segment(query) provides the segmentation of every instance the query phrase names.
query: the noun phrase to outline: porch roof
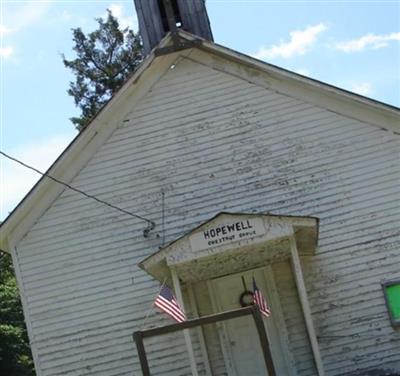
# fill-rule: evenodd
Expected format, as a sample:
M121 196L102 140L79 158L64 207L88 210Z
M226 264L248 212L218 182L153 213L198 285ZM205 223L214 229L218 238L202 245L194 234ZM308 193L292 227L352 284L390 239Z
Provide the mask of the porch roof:
M183 282L193 282L217 277L263 266L267 263L286 258L290 253L290 239L294 237L300 255L313 255L316 250L318 235L318 219L313 217L285 216L266 214L230 213L222 212L159 250L139 263L139 266L155 278L161 281L169 278L172 267Z

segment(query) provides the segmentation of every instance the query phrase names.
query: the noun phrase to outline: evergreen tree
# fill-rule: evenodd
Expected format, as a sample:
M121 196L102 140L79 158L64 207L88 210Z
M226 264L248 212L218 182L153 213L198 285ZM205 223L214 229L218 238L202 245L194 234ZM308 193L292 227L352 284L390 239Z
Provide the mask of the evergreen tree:
M76 77L75 82L71 82L68 92L74 99L76 106L81 109L81 116L69 119L80 131L89 123L102 107L122 85L130 74L134 71L143 59L142 46L139 35L127 28L122 30L116 18L112 14L108 9L107 20L100 18L96 19L99 28L86 36L80 28L72 29L74 45L73 49L77 55L76 59L68 60L62 54L64 65L71 70Z
M31 376L35 375L25 323L17 285L12 266L11 257L7 254L0 251L0 375L27 376Z

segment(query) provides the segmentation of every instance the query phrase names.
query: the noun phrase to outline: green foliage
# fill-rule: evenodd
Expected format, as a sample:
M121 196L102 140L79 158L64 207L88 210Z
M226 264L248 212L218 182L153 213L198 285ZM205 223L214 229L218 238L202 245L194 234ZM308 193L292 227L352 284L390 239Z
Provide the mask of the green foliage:
M25 376L31 376L35 375L23 314L19 293L13 271L11 259L9 255L0 251L0 375Z
M128 29L120 29L118 21L108 9L108 15L106 20L100 18L96 19L99 28L86 36L80 28L72 29L74 45L73 49L78 57L73 60L68 60L62 54L64 66L70 69L76 77L75 82L71 82L68 92L74 99L76 106L81 109L81 116L70 119L77 129L82 130L98 112L102 107L122 85L130 74L135 70L142 60L142 47L139 35Z

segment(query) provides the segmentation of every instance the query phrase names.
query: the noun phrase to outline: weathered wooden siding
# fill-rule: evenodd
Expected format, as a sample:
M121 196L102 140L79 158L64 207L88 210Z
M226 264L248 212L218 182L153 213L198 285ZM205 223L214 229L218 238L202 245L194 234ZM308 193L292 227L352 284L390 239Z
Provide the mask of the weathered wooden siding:
M272 266L276 285L279 295L284 318L288 334L289 348L295 361L297 374L303 376L312 376L317 374L312 352L300 303L295 282L289 261L276 263Z
M158 284L136 266L138 262L158 249L162 238L161 215L161 190L165 193L165 237L168 242L221 211L270 212L278 214L316 216L320 218L320 244L317 256L305 261L305 278L327 375L341 375L361 369L392 368L400 370L400 334L391 328L385 307L380 284L387 279L400 278L399 182L400 172L400 141L398 135L267 89L183 58L153 88L143 100L132 109L107 142L72 181L73 185L114 204L148 217L158 224L148 240L142 237L143 223L67 190L58 199L19 244L17 252L32 329L31 336L35 353L39 356L38 375L82 375L110 376L139 374L139 366L131 336L133 331L140 328L158 289ZM153 343L152 365L163 375L189 374L182 337L172 346L168 337ZM168 319L152 311L145 325L165 324ZM310 360L306 353L299 361L300 368Z

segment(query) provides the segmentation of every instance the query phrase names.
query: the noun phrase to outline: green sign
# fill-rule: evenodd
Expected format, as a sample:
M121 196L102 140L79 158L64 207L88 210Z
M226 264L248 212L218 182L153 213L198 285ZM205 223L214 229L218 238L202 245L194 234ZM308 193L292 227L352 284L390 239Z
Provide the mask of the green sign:
M400 282L395 282L397 283L389 284L385 285L384 288L386 296L386 298L392 322L396 324L400 324Z

